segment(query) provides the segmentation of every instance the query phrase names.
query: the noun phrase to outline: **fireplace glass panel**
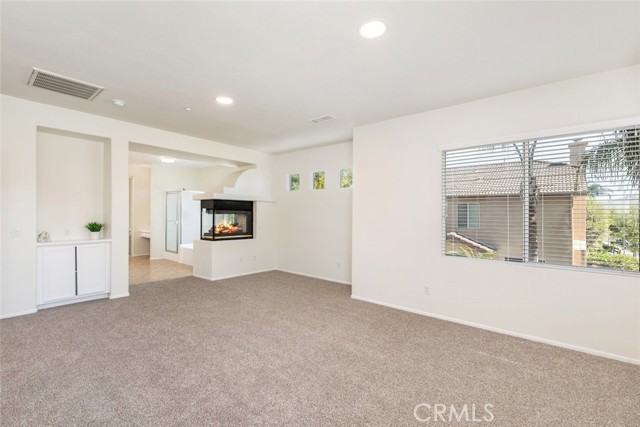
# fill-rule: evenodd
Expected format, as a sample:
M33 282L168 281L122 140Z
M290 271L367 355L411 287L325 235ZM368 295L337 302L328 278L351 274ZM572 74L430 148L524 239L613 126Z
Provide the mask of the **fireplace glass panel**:
M201 204L202 209L201 226L201 238L205 240L246 239L253 238L253 202L245 201L207 200L203 200Z
M230 211L226 212L216 212L214 215L214 226L213 230L215 235L231 236L234 235L244 235L247 231L247 222L248 216L246 212L242 211Z
M208 201L202 201L201 218L201 239L213 240L213 224L214 226L213 217L213 207L211 202L211 208L205 206L205 202L210 202Z

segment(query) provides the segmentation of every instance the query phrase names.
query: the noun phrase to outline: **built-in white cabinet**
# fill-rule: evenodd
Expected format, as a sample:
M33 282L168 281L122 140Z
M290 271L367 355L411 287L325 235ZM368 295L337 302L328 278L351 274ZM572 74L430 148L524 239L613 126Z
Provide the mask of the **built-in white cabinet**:
M72 298L76 297L76 261L75 256L76 250L76 246L50 246L38 248L38 290L39 288L37 304L40 304Z
M54 243L40 244L37 249L37 305L42 308L99 298L107 296L110 289L110 241L88 242Z

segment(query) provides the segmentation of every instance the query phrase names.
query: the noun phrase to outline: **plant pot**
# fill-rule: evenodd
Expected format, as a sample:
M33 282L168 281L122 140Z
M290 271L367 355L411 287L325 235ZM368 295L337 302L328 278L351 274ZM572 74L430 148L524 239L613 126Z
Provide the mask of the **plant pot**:
M99 240L100 238L100 231L96 231L98 232L90 232L90 239L93 240Z

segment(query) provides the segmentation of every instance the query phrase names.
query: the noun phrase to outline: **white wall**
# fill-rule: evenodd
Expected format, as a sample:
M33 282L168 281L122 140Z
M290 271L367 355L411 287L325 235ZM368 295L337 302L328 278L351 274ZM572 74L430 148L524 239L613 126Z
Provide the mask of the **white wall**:
M22 123L26 111L15 111L2 95L1 153L2 221L2 247L2 288L0 292L0 316L24 314L35 311L36 293L35 283L36 277L36 257L35 242L37 237L36 222L36 141L37 123L33 122Z
M239 172L227 175L221 184L224 185L223 192L227 194L242 195L255 195L259 198L260 195L271 194L272 190L271 176L263 169L250 168Z
M200 200L194 200L193 197L198 193L188 190L183 190L181 202L181 233L180 244L192 244L194 240L200 239L201 236L200 231L200 217L201 213L200 206Z
M150 195L151 191L151 185L150 166L143 165L139 166L131 165L129 168L129 175L133 180L133 222L132 226L133 246L133 251L132 256L150 255L150 239L140 237L140 230L151 231L150 213L151 199Z
M103 194L102 192L103 207L102 224L103 222L102 238L111 238L112 222L112 211L113 207L112 202L112 177L111 168L112 157L111 142L107 139L103 145Z
M214 167L202 168L198 171L200 184L199 185L200 189L210 194L217 193L223 193L226 188L236 189L238 187L236 191L245 194L271 194L269 178L265 180L263 176L244 178L246 180L248 179L252 184L247 188L241 188L244 186L238 184L239 177L247 172L247 167L242 167L238 168L234 167L216 166ZM264 188L263 186L265 182L270 187ZM256 192L254 187L260 187L260 189ZM262 169L259 173L265 173Z
M80 138L53 134L42 131L37 133L37 233L47 231L53 241L87 239L90 233L84 226L90 222L104 223L103 213L104 177L104 143Z
M277 203L277 268L283 270L345 283L351 283L351 217L352 189L339 189L339 169L352 168L352 143L344 143L330 146L298 151L274 156L274 167L273 185ZM313 190L311 176L315 171L325 171L326 186L324 190ZM292 173L300 173L301 189L297 191L288 191L288 176ZM354 170L354 184L359 186L360 178L358 171Z
M353 297L484 326L626 360L640 362L640 278L636 276L612 275L592 272L447 257L441 254L441 148L510 140L558 132L568 132L594 126L601 122L640 116L640 67L636 66L512 93L452 107L359 127L354 132L354 168L356 175L353 203ZM390 215L400 210L405 222L392 233L382 233L381 228ZM424 285L430 286L430 295L425 294Z
M111 170L104 187L111 192L105 195L105 205L111 210L104 215L112 241L111 266L111 298L128 295L128 174L129 141L163 148L228 159L233 161L257 164L263 174L270 174L271 156L267 154L125 122L2 95L0 99L2 124L1 133L1 173L2 203L1 226L2 276L0 294L0 317L6 317L35 311L37 213L36 196L37 192L36 177L36 140L37 128L41 127L101 137L111 141L105 152L110 161Z
M2 266L4 262L2 247L2 244L1 244L4 233L4 223L2 219L4 214L2 202L3 196L3 191L0 191L0 290L2 289L3 278L3 268ZM1 142L4 137L4 132L0 132L0 189L3 190L2 185L2 180L4 176L3 169L3 163L1 160L5 153L5 147ZM2 306L2 292L0 291L0 310ZM2 104L0 101L0 119L2 116ZM1 127L1 120L0 122L0 129Z

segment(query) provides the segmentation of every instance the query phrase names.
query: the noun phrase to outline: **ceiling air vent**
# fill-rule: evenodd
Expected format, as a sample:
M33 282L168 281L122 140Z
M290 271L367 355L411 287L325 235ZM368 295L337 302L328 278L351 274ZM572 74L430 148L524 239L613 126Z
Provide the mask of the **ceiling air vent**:
M335 119L337 118L331 115L327 115L325 116L324 116L316 118L310 120L311 122L318 123L330 120Z
M99 86L77 80L50 72L38 69L34 67L27 86L32 86L41 88L77 97L91 101L105 89Z

